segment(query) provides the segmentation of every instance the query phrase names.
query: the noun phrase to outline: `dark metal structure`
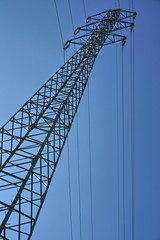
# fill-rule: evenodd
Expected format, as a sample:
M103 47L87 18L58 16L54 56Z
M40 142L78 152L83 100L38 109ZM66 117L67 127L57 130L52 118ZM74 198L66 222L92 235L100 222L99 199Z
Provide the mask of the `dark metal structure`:
M129 27L133 30L133 19L137 14L133 12L117 9L115 10L109 10L92 16L87 19L87 25L76 29L75 34L80 31L84 31L84 35L75 38L67 42L64 47L65 49L72 43L82 45L82 47L33 95L8 121L0 130L0 238L7 240L26 240L30 239L45 198L63 148L84 91L90 74L97 56L102 46L121 41L124 46L126 37L117 34L117 31Z

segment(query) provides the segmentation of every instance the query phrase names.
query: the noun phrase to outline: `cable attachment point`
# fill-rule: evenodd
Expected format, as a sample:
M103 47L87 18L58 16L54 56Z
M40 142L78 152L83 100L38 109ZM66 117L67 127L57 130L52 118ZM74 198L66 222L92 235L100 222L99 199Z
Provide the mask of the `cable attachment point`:
M80 32L80 28L78 27L77 27L74 32L74 35L76 35Z
M68 40L64 45L63 49L65 50L69 48L68 47L70 46L70 40Z
M122 41L122 47L124 47L125 46L127 37L125 35Z
M87 17L86 22L87 23L89 23L91 21L91 17L89 17L91 16Z
M134 27L134 23L132 23L130 30L133 31Z
M133 19L135 19L137 15L136 11L135 13L134 11Z

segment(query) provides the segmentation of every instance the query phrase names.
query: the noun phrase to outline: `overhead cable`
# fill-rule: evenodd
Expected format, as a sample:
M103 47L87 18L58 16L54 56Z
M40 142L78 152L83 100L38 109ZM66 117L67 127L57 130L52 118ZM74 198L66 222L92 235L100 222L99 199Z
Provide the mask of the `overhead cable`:
M67 160L68 164L68 179L69 195L69 206L70 222L70 232L71 240L73 240L73 228L72 213L72 206L71 191L71 180L70 175L71 177L70 168L70 156L69 141L69 137L68 135L67 142L67 156L68 154L67 158L68 162Z
M85 19L87 19L86 8L85 0L82 0L83 4L84 13Z
M132 191L132 240L135 240L135 135L134 137L135 131L135 125L134 121L135 117L135 97L134 88L135 90L134 75L134 32L131 32L131 68L131 173Z
M117 220L118 230L118 240L120 240L120 195L119 176L120 171L119 166L119 108L118 99L119 93L118 88L119 90L118 77L118 48L116 43L116 120L117 118L116 123L117 127L116 125L117 130L116 134L117 144L117 211L118 209L117 213L117 217L118 221Z
M71 4L70 0L67 0L70 14L71 21L73 34L73 38L75 39L74 28L75 30L74 24L72 11ZM76 48L75 43L74 45L74 54L76 50Z
M70 0L66 0L68 1L69 10L71 19L72 28L74 33L74 24L72 11L71 6Z
M122 176L123 180L122 178L123 184L122 182L123 188L123 240L127 239L126 238L125 233L126 229L125 224L125 212L126 214L125 207L125 164L124 147L124 60L123 45L122 47Z
M92 163L91 148L91 130L90 115L90 94L89 81L87 85L88 85L88 128L89 144L89 173L90 189L90 203L91 219L91 239L93 240L93 194L92 179Z
M77 135L76 133L77 137L77 159L78 169L77 167L78 173L77 171L78 175L78 193L79 209L79 224L80 236L80 240L82 240L82 219L81 214L82 216L81 203L81 183L80 179L81 181L80 176L80 163L79 148L79 124L78 117L78 113L77 111L76 118L76 125Z
M56 13L58 22L59 29L61 38L63 53L64 63L65 61L65 52L63 46L64 48L64 41L62 31L62 27L61 26L59 14L56 0L52 0L54 1Z

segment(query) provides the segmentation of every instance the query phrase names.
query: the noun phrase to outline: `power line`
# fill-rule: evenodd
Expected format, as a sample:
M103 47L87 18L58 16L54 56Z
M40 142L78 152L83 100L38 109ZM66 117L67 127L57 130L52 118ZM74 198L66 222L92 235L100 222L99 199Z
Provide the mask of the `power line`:
M67 139L67 156L68 154L67 158L68 162L67 160L68 164L68 178L69 194L69 206L70 222L70 232L71 240L73 240L73 229L72 214L72 207L71 192L71 182L70 175L71 177L70 170L70 160L69 145L69 136Z
M123 46L122 47L122 167L123 181L122 179L123 183L123 239L125 240L125 168L124 153L124 65L123 67L124 63L123 64L124 59Z
M116 8L120 9L120 0L115 0L115 8Z
M67 138L67 158L68 162L67 160L68 166L68 179L69 195L69 207L70 223L70 239L73 240L73 229L72 212L72 208L71 191L71 187L70 170L70 162L69 145L69 138ZM65 52L63 46L64 48L64 42L62 30L60 20L58 9L57 5L56 0L54 0L54 1L56 12L58 22L59 30L61 38L63 52L64 64L65 62Z
M130 0L128 0L129 10L130 12L131 10L131 5Z
M79 126L78 121L78 111L76 117L76 122L77 138L77 155L78 171L78 189L79 205L79 223L80 227L79 225L80 229L80 240L82 239L82 225L81 210L81 190L80 175L80 165L79 150L79 135L78 124Z
M133 172L133 182L132 180L133 184L133 188L132 186L133 192L133 224L134 240L135 238L135 134L134 136L135 132L135 98L134 100L135 96L135 81L134 83L135 73L134 74L135 68L134 64L135 60L135 50L134 35L134 31L133 34L133 168L132 166Z
M117 8L117 0L115 0L115 8Z
M86 9L85 0L82 0L83 4L84 13L85 19L87 18Z
M120 199L119 178L119 113L118 109L119 111L118 96L119 95L118 88L118 54L117 43L116 45L116 112L117 124L116 122L117 126L117 137L116 135L117 139L117 189L118 187L117 196L117 203L118 215L118 219L117 217L118 221L117 221L118 223L118 240L120 240Z
M70 0L68 0L68 4L70 15L72 27L73 33L73 37L75 40L74 28L75 30L74 24L72 10ZM76 50L76 48L75 43L74 45L74 54Z
M117 220L118 240L120 240L120 197L119 180L119 171L120 173L119 166L119 113L118 96L119 95L118 88L118 54L117 43L116 46L116 119L117 117L116 123L117 131L116 135L117 141ZM116 9L118 4L118 8L120 8L120 1L115 0L115 5Z
M132 11L134 11L134 0L132 0Z
M91 213L91 239L93 240L93 209L92 192L92 174L91 157L91 144L90 123L90 107L89 90L89 82L88 84L88 117L89 133L89 164L90 174L89 172L90 176L90 197ZM85 3L85 1L83 0L82 3L83 1L83 6L85 18L87 18ZM77 141L78 139L78 114L77 116ZM78 154L78 170L79 168L79 152ZM70 10L72 21L73 22L72 14ZM79 180L79 190L80 188L80 178ZM78 145L80 144L77 144L77 148L79 149ZM69 5L70 9L71 9L70 3ZM74 29L74 24L72 24L72 25ZM81 175L78 173L79 177ZM81 211L81 206L80 208L80 213ZM80 200L79 198L79 202L80 204ZM81 218L80 221L81 223ZM81 235L82 237L82 232ZM77 171L79 172L79 170ZM81 214L80 215L81 217ZM81 227L80 228L81 230Z
M70 12L71 22L73 31L74 33L74 24L72 11L71 6L70 0L68 0L69 12Z
M68 169L69 185L69 193L70 209L70 228L71 240L73 239L73 230L72 215L72 209L71 194L71 188L70 173L70 168L69 153L69 137L67 140L68 156ZM73 31L74 33L74 25L72 12L71 7L70 0L68 0L69 12L70 12L71 22Z
M135 118L134 113L135 109L134 100L134 65L134 31L133 33L131 32L131 51L130 49L131 53L131 171L132 189L132 240L135 240L135 156L134 135L134 125L135 127L134 118Z
M89 81L88 84L88 129L89 133L88 131L89 141L89 169L90 185L90 198L91 214L91 239L93 240L93 195L92 191L93 193L92 180L92 163L91 148L91 131L90 116L90 94Z
M135 93L134 92L134 87L135 89L134 82L134 31L131 31L130 36L130 48L131 66L131 189L132 205L131 210L132 208L131 219L131 232L132 240L135 240L135 146L134 126L135 128L134 117L135 119L134 113L135 109L134 100ZM131 10L134 11L134 0L131 0Z
M96 58L106 39L102 36L101 32L97 31L97 38L100 41L95 41L95 37L93 33L100 27L110 35L110 31L118 20L117 15L114 10L110 14L106 14L99 22L96 28L92 29L89 37L91 41L84 43L80 50L69 59L66 63L66 67L62 66L11 118L7 122L1 129L1 143L1 149L6 140L9 144L5 144L5 151L1 151L3 163L1 170L4 174L4 179L10 177L7 172L7 167L13 164L12 175L13 180L9 185L4 186L4 190L17 188L17 192L13 190L13 196L6 201L4 196L1 200L2 206L8 206L7 202L11 203L9 207L2 209L3 218L0 228L0 234L4 239L14 231L17 237L16 238L26 235L30 239L32 235L32 231L35 225L49 188L51 180L53 177L65 143L66 139L71 127L76 113L87 83ZM19 185L17 186L17 171L14 170L21 167L21 161L27 161L28 157L28 150L32 154L28 163L29 167L24 172L23 181L19 181ZM23 202L19 201L20 197L25 195L27 185L29 190L30 194L26 195L27 199ZM14 160L18 153L19 149L23 149L23 146L26 146L27 151L23 151L23 159L21 155ZM34 170L38 168L39 177L34 180ZM79 139L77 133L78 159L79 160ZM80 173L78 169L79 181L79 200L80 198ZM17 226L17 219L13 217L14 213L19 216L19 221ZM123 11L124 19L128 17L128 12ZM11 228L4 227L11 221ZM18 203L19 208L17 213L14 210ZM22 232L21 230L25 223L27 227ZM17 128L17 117L21 123ZM18 142L16 142L14 132L16 131ZM106 16L110 24L106 26ZM81 210L81 201L79 201L79 209ZM26 220L22 221L24 217L28 213ZM34 188L35 180L38 187ZM46 166L46 171L43 171L43 166ZM28 222L28 218L32 219L32 222ZM26 116L26 107L29 113ZM90 47L90 43L93 43L93 47ZM25 125L26 121L28 124L26 129ZM21 171L18 171L18 175L21 175ZM31 206L27 206L28 202L30 202ZM37 143L35 148L33 142ZM6 151L9 155L6 158ZM37 142L38 137L41 141ZM33 106L36 101L36 107ZM32 139L28 138L32 135ZM44 184L42 180L46 180ZM26 204L23 208L22 204ZM81 218L81 211L80 212L80 220ZM77 130L78 132L78 123ZM78 163L79 170L79 161Z
M65 62L65 52L63 46L64 48L64 41L62 31L60 20L58 9L57 5L56 0L53 0L55 5L56 12L58 23L60 33L62 45L63 52L64 64Z

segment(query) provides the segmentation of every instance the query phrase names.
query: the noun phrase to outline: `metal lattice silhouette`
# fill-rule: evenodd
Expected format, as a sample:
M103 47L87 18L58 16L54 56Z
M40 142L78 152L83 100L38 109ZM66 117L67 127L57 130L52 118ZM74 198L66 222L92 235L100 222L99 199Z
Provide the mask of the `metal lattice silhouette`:
M133 30L133 23L132 18L135 18L136 13L117 9L115 10L109 10L93 16L87 19L87 25L76 29L75 34L84 30L84 35L75 38L67 42L64 47L66 49L72 43L82 45L82 47L33 95L8 121L0 130L0 225L0 238L7 240L26 240L30 239L45 198L63 148L88 80L90 74L97 56L102 46L121 41L124 46L126 37L117 34L117 31L129 27ZM130 22L125 20L130 18Z

